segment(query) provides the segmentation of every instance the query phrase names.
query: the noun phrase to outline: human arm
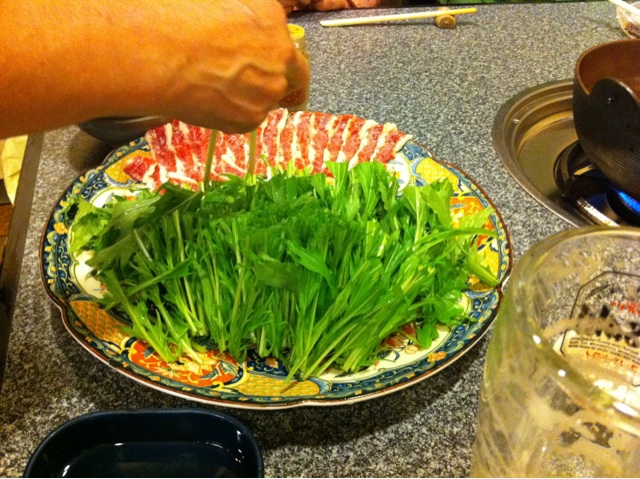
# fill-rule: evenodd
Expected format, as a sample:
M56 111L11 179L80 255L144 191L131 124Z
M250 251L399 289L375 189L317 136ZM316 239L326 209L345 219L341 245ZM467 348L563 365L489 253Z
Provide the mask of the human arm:
M198 125L234 133L248 131L259 124L282 96L298 89L309 80L307 61L296 50L289 37L284 10L276 0L191 0L185 3L166 0L69 0L54 2L0 0L0 108L0 138L82 122L95 117L154 115L168 116Z

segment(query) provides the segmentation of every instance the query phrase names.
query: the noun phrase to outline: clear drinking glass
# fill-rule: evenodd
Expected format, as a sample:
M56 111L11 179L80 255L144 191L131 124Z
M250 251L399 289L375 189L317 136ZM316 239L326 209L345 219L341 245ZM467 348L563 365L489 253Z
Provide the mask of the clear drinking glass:
M589 227L570 230L538 243L519 260L510 279L503 303L500 308L487 354L482 385L472 471L473 477L636 477L640 475L640 229Z

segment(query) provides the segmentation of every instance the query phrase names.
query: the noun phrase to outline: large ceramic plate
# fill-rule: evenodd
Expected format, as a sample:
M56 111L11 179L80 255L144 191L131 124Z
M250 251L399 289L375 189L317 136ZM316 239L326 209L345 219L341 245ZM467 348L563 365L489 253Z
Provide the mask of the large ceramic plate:
M467 312L474 320L450 330L443 327L438 338L428 350L421 349L399 337L389 339L395 348L370 368L357 374L342 375L335 371L305 381L285 383L286 371L275 359L264 359L250 355L245 363L239 364L227 355L212 351L204 352L202 366L192 362L166 364L143 342L122 332L123 320L112 313L104 311L96 300L100 287L96 281L87 277L88 270L81 257L75 257L68 252L68 234L72 222L63 209L71 198L79 196L101 205L112 195L126 193L143 187L127 175L122 168L129 154L148 155L148 144L142 138L113 152L100 167L78 178L66 191L52 212L44 231L41 244L41 265L43 278L48 294L60 309L65 327L74 338L95 357L128 377L165 392L197 401L244 408L284 408L305 405L331 405L349 403L384 395L423 380L443 369L469 350L488 329L494 318L502 296L501 287L490 289L471 282L465 295ZM493 205L483 191L465 174L451 165L436 161L427 149L410 141L389 165L395 170L401 184L413 181L420 185L445 177L451 180L456 190L451 206L455 213L471 213ZM503 282L511 270L512 256L508 233L499 214L495 210L487 226L496 231L496 238L479 238L480 248L488 266Z

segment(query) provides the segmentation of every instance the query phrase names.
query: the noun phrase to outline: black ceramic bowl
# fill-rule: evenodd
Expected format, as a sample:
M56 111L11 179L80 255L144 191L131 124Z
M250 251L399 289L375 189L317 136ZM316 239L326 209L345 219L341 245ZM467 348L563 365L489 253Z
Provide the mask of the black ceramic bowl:
M141 137L149 130L161 125L168 123L170 119L157 116L146 116L144 117L117 117L99 118L88 121L78 125L81 130L97 139L114 146L118 146Z
M29 461L23 477L264 477L263 460L259 446L248 428L228 414L198 409L153 409L91 413L72 420L49 434L36 450Z

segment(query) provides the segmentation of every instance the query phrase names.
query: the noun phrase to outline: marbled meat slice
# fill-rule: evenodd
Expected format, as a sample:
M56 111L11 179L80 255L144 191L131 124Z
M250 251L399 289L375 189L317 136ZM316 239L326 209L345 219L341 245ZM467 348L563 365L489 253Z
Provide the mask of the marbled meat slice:
M173 121L167 124L148 131L145 137L151 153L151 158L138 156L131 158L124 167L125 172L138 181L145 184L151 189L156 189L162 184L169 181L192 188L197 185L197 179L196 169L193 163L189 141L185 136L189 134L189 127L183 123L177 121ZM187 156L186 162L180 156Z
M351 168L361 161L377 161L387 164L411 137L397 130L396 125L389 123L383 125L348 114L336 115L320 112L289 112L284 109L272 110L256 131L256 175L268 174L266 162L272 167L279 166L286 167L290 162L300 169L308 169L313 173L329 173L325 165L327 161L348 161ZM131 177L155 190L167 180L195 190L202 181L211 134L209 129L193 126L176 120L149 131L145 135L152 157L136 156L129 159L124 169ZM250 134L232 135L220 132L217 138L211 175L211 180L223 180L225 175L246 175L248 167Z
M217 177L227 174L231 174L239 176L246 174L246 158L244 155L244 149L236 136L243 136L241 135L233 135L220 132L217 139L216 148L214 154L214 164L212 168Z
M294 154L294 162L302 168L309 168L309 170L313 170L313 162L311 144L311 133L313 113L306 111L300 113L297 124L296 135Z
M280 150L280 134L286 123L288 115L288 111L284 109L278 109L270 112L266 118L261 137L261 141L262 147L260 151L270 166L274 167L282 162L282 153Z
M280 141L281 161L284 167L295 161L296 155L295 151L296 149L296 131L300 114L299 112L289 114L280 134ZM300 169L304 168L299 164L295 164L296 168Z
M362 143L366 138L368 130L377 124L370 120L355 117L350 120L345 130L343 144L337 158L337 162L350 162L359 150Z
M377 147L372 156L372 160L380 162L384 164L388 163L404 146L411 138L411 136L401 132L393 124L393 128L385 134L384 134L379 138Z
M146 158L135 156L128 160L122 169L130 176L137 181L146 185L149 189L154 190L158 189L161 185L169 180L168 174L165 167L152 158Z
M207 128L198 127L190 125L186 125L188 130L188 142L195 160L202 165L203 169L206 162L206 158L208 151L209 143L211 136L211 130Z
M355 115L348 114L338 115L338 120L335 126L335 129L324 151L324 162L337 161L340 152L347 132L348 132L347 127L351 120L355 119Z
M378 145L379 140L384 131L386 125L376 124L367 130L366 135L361 144L359 149L350 162L350 167L354 166L358 163L373 161L373 155Z
M312 137L310 151L310 161L313 173L321 173L325 171L324 158L324 153L328 143L335 130L335 128L339 120L338 116L320 112L315 112L312 117L310 137Z
M128 160L123 169L127 174L137 181L142 183L149 184L149 178L152 178L156 172L158 164L152 157L139 155L134 155ZM154 189L160 185L153 185Z
M173 120L170 124L172 129L171 132L171 147L174 151L175 167L174 171L168 170L167 175L170 181L174 181L181 184L185 184L192 188L197 187L198 182L203 180L204 168L203 160L198 155L201 145L197 143L192 143L192 138L203 138L196 132L202 128L188 125L179 121Z
M254 172L256 175L265 176L267 172L266 164L264 160L261 155L263 150L263 133L264 129L267 124L267 118L262 124L257 127L256 132L256 148L255 155L256 155L254 167Z
M312 113L305 111L290 113L287 119L287 123L281 133L280 144L282 150L284 167L292 163L296 169L301 170L307 169L312 170L312 160L310 156L311 129Z
M237 134L233 135L226 135L229 158L232 159L238 169L246 173L248 168L248 158L249 138L249 134Z
M173 124L178 120L174 120L171 122L153 129L147 132L145 138L150 148L151 153L155 160L168 171L176 171L176 161L175 150L173 144Z

